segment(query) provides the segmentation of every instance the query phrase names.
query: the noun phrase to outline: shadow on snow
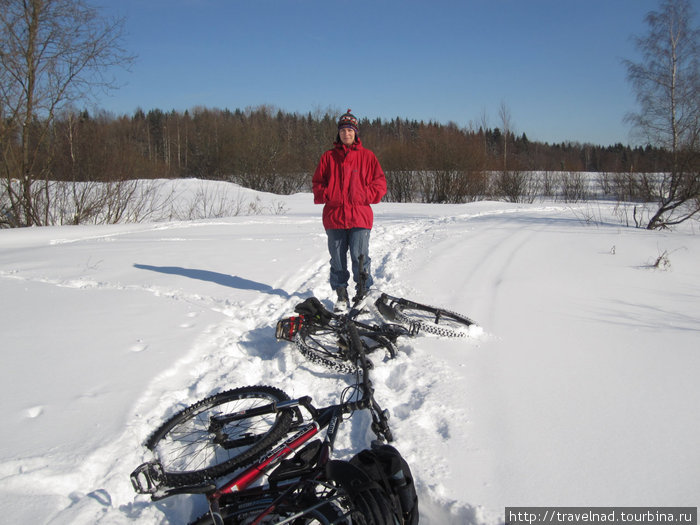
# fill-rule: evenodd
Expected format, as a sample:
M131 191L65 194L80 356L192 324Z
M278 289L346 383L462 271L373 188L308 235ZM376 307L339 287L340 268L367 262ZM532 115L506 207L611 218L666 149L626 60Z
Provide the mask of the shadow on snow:
M185 268L174 266L155 266L140 264L134 264L134 268L174 275L179 275L193 279L211 282L220 285L238 289L256 291L280 296L285 299L293 297L283 289L273 288L269 285L237 276L231 275L205 270Z

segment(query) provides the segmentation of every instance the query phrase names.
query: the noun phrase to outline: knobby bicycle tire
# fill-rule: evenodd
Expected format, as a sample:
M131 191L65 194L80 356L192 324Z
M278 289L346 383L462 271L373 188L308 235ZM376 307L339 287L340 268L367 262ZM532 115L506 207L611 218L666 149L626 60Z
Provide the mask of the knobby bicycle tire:
M345 331L339 327L323 326L314 326L299 330L293 337L293 342L303 356L311 361L334 371L342 373L355 373L360 367L356 360L356 356L348 349L347 336L341 335ZM398 351L396 346L389 337L385 336L379 331L373 331L369 329L357 329L366 353L371 353L378 349L386 350L390 358L396 357Z
M384 295L378 301L383 301L390 309L392 318L412 328L436 335L448 337L469 337L469 327L476 324L473 320L456 312L437 307L426 305L402 298L395 298ZM385 308L379 307L380 311L385 312Z
M228 414L236 414L244 410L289 400L289 396L281 390L270 386L248 386L225 391L199 401L176 413L161 425L147 440L146 447L155 453L164 470L166 484L174 487L201 482L206 479L217 477L254 462L260 454L270 448L284 436L291 425L293 413L291 409L237 419L214 428L212 424L213 418Z
M358 368L357 364L344 351L344 344L340 340L336 330L329 328L322 328L311 331L307 330L301 330L295 334L293 342L302 355L312 362L334 371L341 373L355 373Z

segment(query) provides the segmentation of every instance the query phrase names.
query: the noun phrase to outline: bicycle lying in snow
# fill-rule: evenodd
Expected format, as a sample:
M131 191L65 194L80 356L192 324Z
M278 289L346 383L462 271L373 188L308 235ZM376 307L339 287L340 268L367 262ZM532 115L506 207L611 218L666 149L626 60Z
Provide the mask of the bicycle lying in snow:
M397 339L402 336L412 337L421 332L447 337L468 337L477 326L473 320L459 313L382 293L372 305L386 321L374 323L359 320L360 315L368 311L367 304L369 296L360 293L361 300L355 303L347 314L339 314L328 311L317 298L312 297L297 305L294 310L300 315L284 318L277 322L276 339L293 342L300 352L311 361L336 371L351 373L357 369L358 365L348 351L348 322L355 326L367 353L383 348L392 358L397 355Z
M417 501L409 467L393 447L376 443L349 461L331 460L331 452L344 415L366 409L372 416L371 429L379 440L392 441L387 412L376 402L370 376L370 365L355 324L348 317L344 322L348 337L348 351L359 366L355 375L355 382L344 390L339 403L321 408L314 407L310 396L292 399L280 389L269 386L249 386L221 392L183 409L164 422L147 440L146 445L156 456L155 460L140 465L131 475L133 490L157 500L178 494L204 494L209 502L209 512L196 520L196 524L312 523L327 524L415 524L418 518ZM373 470L372 465L380 465L380 475L372 475ZM322 429L326 434L320 439Z

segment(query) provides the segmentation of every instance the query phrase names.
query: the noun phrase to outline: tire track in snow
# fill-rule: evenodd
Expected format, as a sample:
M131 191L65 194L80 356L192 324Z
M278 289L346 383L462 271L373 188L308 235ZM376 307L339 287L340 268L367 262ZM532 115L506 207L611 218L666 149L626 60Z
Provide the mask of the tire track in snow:
M503 284L507 281L510 269L517 258L519 253L536 232L532 230L520 230L513 234L511 229L494 239L489 232L475 235L474 240L479 241L483 240L486 248L476 257L471 260L471 264L465 268L468 277L465 282L465 286L469 289L474 301L482 303L483 320L484 326L493 326L496 314L499 310L500 300L500 294Z
M561 210L529 208L493 211L455 216L383 222L373 240L380 264L377 269L380 286L386 286L403 295L419 300L411 289L414 283L427 293L423 302L436 302L430 299L430 273L434 274L438 283L444 282L444 275L451 275L454 282L455 294L468 294L468 301L479 306L479 310L465 311L458 307L452 308L474 317L488 330L502 307L500 297L523 250L544 225L537 222L525 223L521 229L499 228L499 217L524 212L528 214ZM445 482L459 477L462 473L450 471L451 446L469 446L470 421L469 390L460 385L464 378L451 368L446 360L440 358L440 346L456 343L418 338L406 341L398 358L375 369L377 398L392 410L391 424L397 438L397 445L414 469L422 507L422 523L454 523L465 524L488 523L499 518L485 515L479 505L468 505L469 498L451 499ZM435 290L435 296L446 297L448 290ZM463 243L469 243L469 257L463 257L465 250ZM463 341L459 345L469 345L470 341ZM438 304L448 308L453 305Z
M379 220L375 224L370 245L370 253L373 263L372 269L375 280L375 287L390 294L398 294L409 287L408 281L401 282L403 276L400 271L411 258L414 251L426 244L425 238L432 236L431 229L449 219L445 218L413 218L415 219L385 220Z
M474 248L473 256L462 262L464 279L461 284L472 297L472 302L479 305L478 315L477 319L482 322L486 330L493 329L498 313L504 310L500 298L511 277L511 269L519 258L523 256L528 243L540 232L547 227L547 223L541 220L543 215L556 214L568 210L569 206L543 206L497 210L460 217L466 224L474 225L469 234L469 241ZM516 229L512 227L514 213L523 216L521 228Z
M479 447L478 442L470 438L470 433L478 435L479 429L470 429L469 415L478 416L481 406L470 408L474 401L474 392L460 384L465 378L451 369L440 370L440 344L431 345L437 352L431 354L424 351L422 341L414 340L408 342L414 349L401 375L397 375L391 385L396 399L405 413L398 412L398 422L392 420L392 426L414 433L412 437L401 450L421 468L417 472L422 508L422 523L444 523L465 524L490 523L500 518L486 515L478 505L470 505L469 495L459 494L458 500L450 499L448 487L464 473L450 471L448 460L455 447ZM511 222L501 229L500 212L491 212L421 222L424 228L414 239L411 261L399 261L404 267L403 274L430 292L430 279L426 276L433 270L439 275L437 282L443 282L448 271L457 293L463 292L477 308L455 309L475 318L489 332L505 306L501 299L512 279L520 258L527 255L527 245L545 225L537 221L524 220L522 228L514 229ZM489 462L488 451L483 452L475 448L473 452L484 465ZM537 215L551 210L526 209L521 211ZM426 382L425 377L440 378L439 383ZM489 369L479 371L479 375L490 376ZM420 395L420 403L410 403ZM452 385L456 391L450 391L445 385ZM467 256L463 243L469 244ZM443 298L446 291L436 291ZM521 210L508 210L509 215Z
M465 411L461 391L453 388L460 380L447 361L431 350L449 344L470 345L469 340L449 341L435 337L419 335L416 339L401 339L397 358L381 363L375 362L373 377L377 398L382 406L391 412L390 424L396 439L395 445L402 453L412 467L420 500L421 522L430 525L483 523L488 521L477 508L448 497L443 480L461 474L451 471L449 459L451 442L456 438L468 433L468 415ZM376 288L394 295L401 295L418 300L413 290L416 273L424 271L424 257L434 243L441 243L448 234L450 226L464 222L458 217L426 217L407 220L378 221L371 245L373 261L380 260L374 269ZM454 268L456 262L453 258L446 261ZM442 297L444 291L435 292Z

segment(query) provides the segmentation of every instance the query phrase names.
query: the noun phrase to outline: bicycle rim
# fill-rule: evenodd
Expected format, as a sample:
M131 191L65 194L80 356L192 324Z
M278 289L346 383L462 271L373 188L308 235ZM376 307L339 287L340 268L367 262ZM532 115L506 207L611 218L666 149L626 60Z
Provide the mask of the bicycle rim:
M238 388L217 394L202 400L180 411L163 423L151 436L146 443L147 448L153 451L163 467L168 485L177 486L201 482L205 479L220 476L253 462L263 452L270 448L285 435L292 422L292 410L287 410L242 418L215 427L211 424L215 418L290 399L282 390L268 386Z

